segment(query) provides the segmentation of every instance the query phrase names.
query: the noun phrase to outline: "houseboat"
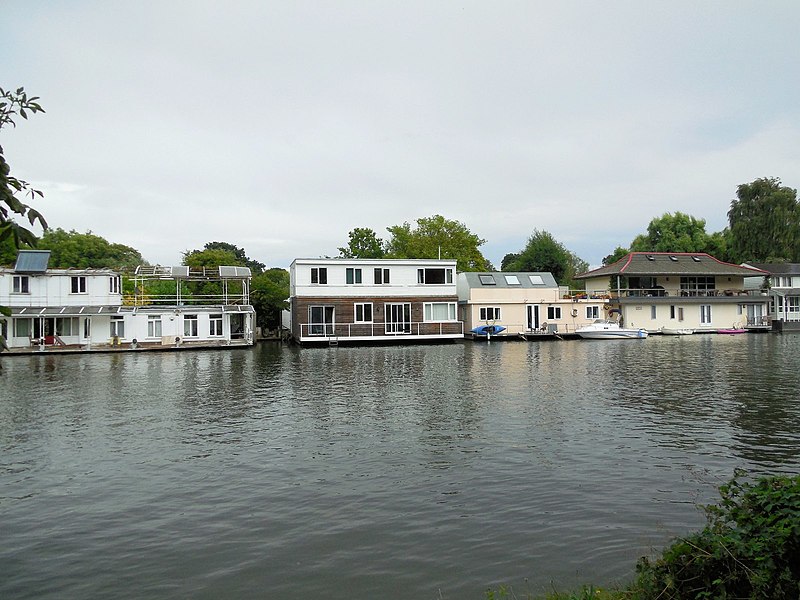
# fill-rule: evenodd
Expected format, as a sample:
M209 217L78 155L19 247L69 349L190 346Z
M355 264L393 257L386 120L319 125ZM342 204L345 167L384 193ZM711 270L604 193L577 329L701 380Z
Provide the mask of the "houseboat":
M463 325L458 319L457 310L456 261L430 259L295 259L290 266L290 302L292 339L301 344L325 344L377 342L386 343L404 343L422 341L443 341L464 339Z
M198 270L187 267L146 266L137 268L128 281L131 292L124 291L122 274L110 269L48 269L49 251L26 250L20 251L14 268L0 268L0 305L10 308L11 316L0 320L0 328L10 352L133 350L177 348L244 346L253 344L254 309L249 303L250 270L245 267L225 266Z

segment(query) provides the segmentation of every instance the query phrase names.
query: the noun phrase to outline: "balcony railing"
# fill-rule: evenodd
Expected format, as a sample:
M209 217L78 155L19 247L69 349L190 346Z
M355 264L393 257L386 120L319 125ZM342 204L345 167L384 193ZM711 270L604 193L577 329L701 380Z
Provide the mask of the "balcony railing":
M311 338L315 337L326 338L382 338L386 339L406 337L434 336L445 336L464 335L463 322L400 322L396 323L346 323L342 324L320 323L300 324L301 338Z
M669 289L661 288L639 289L628 288L612 291L612 297L715 297L760 297L768 295L760 290L728 289Z

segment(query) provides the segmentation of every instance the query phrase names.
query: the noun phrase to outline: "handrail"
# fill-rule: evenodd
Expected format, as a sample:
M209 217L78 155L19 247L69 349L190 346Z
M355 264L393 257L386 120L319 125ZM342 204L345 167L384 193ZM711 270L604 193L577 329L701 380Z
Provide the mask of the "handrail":
M335 337L340 338L369 337L393 338L438 335L464 335L463 322L459 321L447 321L443 322L412 322L386 323L314 323L300 324L301 337Z

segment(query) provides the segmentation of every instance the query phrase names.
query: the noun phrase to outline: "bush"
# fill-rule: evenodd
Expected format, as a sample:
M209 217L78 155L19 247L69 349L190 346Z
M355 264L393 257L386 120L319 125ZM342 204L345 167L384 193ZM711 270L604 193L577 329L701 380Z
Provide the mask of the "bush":
M637 564L637 578L630 590L632 598L669 600L702 599L800 599L800 476L780 476L761 479L753 483L741 481L745 473L738 471L730 482L720 487L721 503L705 507L708 523L702 531L677 541L665 550L660 558L654 561L643 558Z

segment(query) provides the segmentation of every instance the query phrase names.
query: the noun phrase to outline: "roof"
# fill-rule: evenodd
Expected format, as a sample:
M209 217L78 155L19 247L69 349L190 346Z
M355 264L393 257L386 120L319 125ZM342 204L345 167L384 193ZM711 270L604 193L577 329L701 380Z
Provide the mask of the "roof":
M12 307L12 314L15 316L27 316L34 317L43 316L51 317L60 316L64 317L79 316L105 315L118 314L122 307L119 305L96 305L94 306L60 306L38 307Z
M774 275L800 275L800 263L760 263L750 262L745 265L759 269L760 269Z
M465 279L470 288L485 288L490 287L494 288L527 289L536 289L557 288L558 285L551 273L547 272L465 272L460 274L461 278Z
M20 273L45 273L48 265L51 252L48 250L19 250L14 270Z
M744 277L768 274L760 269L723 262L706 253L632 252L612 264L577 275L574 279L587 279L604 276L618 275L633 276L657 276L664 275L687 276L695 275L740 276Z

